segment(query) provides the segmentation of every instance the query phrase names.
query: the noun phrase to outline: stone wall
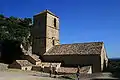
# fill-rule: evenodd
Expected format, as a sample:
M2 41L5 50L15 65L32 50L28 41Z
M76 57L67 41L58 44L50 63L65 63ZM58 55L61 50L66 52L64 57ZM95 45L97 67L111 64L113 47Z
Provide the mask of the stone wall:
M76 73L77 72L77 68L74 67L59 67L57 70L58 71L58 74L70 74L70 73ZM92 73L92 67L91 66L85 66L80 68L80 73L86 73L86 74L91 74ZM34 66L32 67L32 70L34 70L34 71L42 71L42 70L40 66ZM46 67L44 67L44 72L49 73L49 71L50 70L49 67L46 66ZM53 73L54 71L51 72ZM53 68L54 68L54 67ZM54 69L53 69L54 70Z
M41 67L42 64L44 67L44 72L47 72L48 73L50 69L49 66L50 68L50 63L54 69L56 66L57 69L61 67L61 63L54 63L42 62L41 65L36 65L35 64L32 68L32 70L37 71L41 71L42 70Z
M27 60L32 63L32 64L37 65L41 64L41 61L37 55L24 55L23 54L22 59Z
M39 66L33 66L32 69L34 71L42 71L41 67ZM44 67L44 72L49 73L49 67Z
M42 13L34 16L34 26L32 30L33 44L33 53L37 54L41 56L47 51L54 46L53 43L53 41L55 45L58 45L60 43L59 40L59 18L54 15L53 16L50 12L46 11ZM56 25L55 27L54 23L54 19L56 22L55 21Z
M32 66L32 70L37 71L41 71L41 66Z
M102 72L106 67L107 69L108 61L108 57L106 51L104 47L104 45L103 45L101 53L101 68Z
M77 68L71 67L60 67L58 70L59 75L60 74L64 74L65 72L65 74L76 73L77 72ZM92 67L90 66L83 66L85 67L80 67L79 71L80 70L79 72L82 73L91 74L92 72Z
M9 64L9 68L21 69L21 66L15 61L11 64Z
M0 71L3 71L8 69L8 65L6 64L0 63Z
M48 62L48 61L53 62L61 62L62 64L62 66L79 66L77 65L84 66L92 66L92 70L94 70L91 72L101 72L101 65L100 61L101 63L100 55L66 55L58 56L60 55L56 56L58 55L54 56L49 56L51 55L47 56L44 56L44 60Z
M32 66L25 66L20 68L22 69L20 70L28 70L28 71L32 70Z
M54 37L55 45L58 45L59 43L59 18L56 17L48 13L47 14L47 21L46 26L47 24L46 29L46 51L47 51L54 46L52 40L53 42L53 39ZM56 19L56 26L54 26L54 19Z
M34 28L33 26L32 31L33 42L32 40L33 44L32 42L32 49L33 47L32 53L37 53L35 54L41 55L46 51L45 46L46 48L45 42L46 44L46 37L45 39L46 33L46 14L41 14L36 16L35 14L34 18L33 22L34 20L34 26L33 24Z

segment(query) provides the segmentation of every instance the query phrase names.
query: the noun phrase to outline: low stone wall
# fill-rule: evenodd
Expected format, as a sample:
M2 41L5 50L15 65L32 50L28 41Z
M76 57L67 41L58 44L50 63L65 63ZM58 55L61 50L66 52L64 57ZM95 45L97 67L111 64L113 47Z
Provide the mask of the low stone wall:
M77 68L69 67L60 67L59 69L58 67L58 73L60 74L64 74L62 73L67 74L76 73L77 72ZM91 74L92 72L92 67L90 66L85 66L80 68L80 73L82 73Z
M44 72L49 72L50 63L54 69L55 67L60 68L61 67L61 63L52 63L46 62L42 62L41 65L36 65L32 66L32 70L37 71L42 71L41 67L43 64L44 68Z
M0 63L0 71L3 71L8 69L8 65L6 64Z
M32 66L32 70L37 71L41 71L41 67L39 66Z
M22 70L25 70L30 71L32 68L32 66L24 66L26 67L21 67Z
M77 72L77 68L71 67L59 67L57 71L58 71L58 74L67 74L76 73ZM92 67L90 66L85 66L80 68L80 73L91 74L92 72ZM32 70L37 71L42 71L41 66L34 66L33 65ZM44 72L49 73L49 67L47 66L48 67L44 67ZM53 70L52 73L54 72ZM54 68L54 67L53 66L53 68Z
M37 71L42 71L41 67L39 66L34 66L33 65L32 70ZM49 67L44 67L44 72L49 73Z

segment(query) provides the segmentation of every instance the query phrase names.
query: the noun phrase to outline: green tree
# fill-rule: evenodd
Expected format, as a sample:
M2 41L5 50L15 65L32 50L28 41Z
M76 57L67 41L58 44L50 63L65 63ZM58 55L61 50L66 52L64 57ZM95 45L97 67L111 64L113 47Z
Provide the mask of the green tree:
M23 18L25 19L17 18L12 16L7 18L8 17L3 17L5 16L1 14L0 17L0 40L13 40L22 42L25 37L25 40L27 40L27 36L29 35L32 25L33 27L32 23L32 19L30 18Z

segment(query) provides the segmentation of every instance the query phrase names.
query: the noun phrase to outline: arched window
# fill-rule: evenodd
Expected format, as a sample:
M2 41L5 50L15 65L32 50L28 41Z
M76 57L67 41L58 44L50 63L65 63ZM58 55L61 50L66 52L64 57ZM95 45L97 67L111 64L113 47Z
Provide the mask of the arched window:
M54 18L54 27L56 27L56 18Z

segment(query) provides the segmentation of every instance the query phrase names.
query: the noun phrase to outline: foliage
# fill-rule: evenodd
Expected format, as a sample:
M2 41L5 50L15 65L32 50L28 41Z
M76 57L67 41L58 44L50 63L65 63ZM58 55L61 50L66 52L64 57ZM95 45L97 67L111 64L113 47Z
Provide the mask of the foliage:
M23 42L23 41L27 41L28 39L27 38L30 33L30 30L32 26L32 19L30 18L24 18L24 19L13 17L14 16L8 17L3 16L5 15L0 15L0 40L13 40Z
M108 67L108 71L113 72L120 72L120 59L109 59Z

